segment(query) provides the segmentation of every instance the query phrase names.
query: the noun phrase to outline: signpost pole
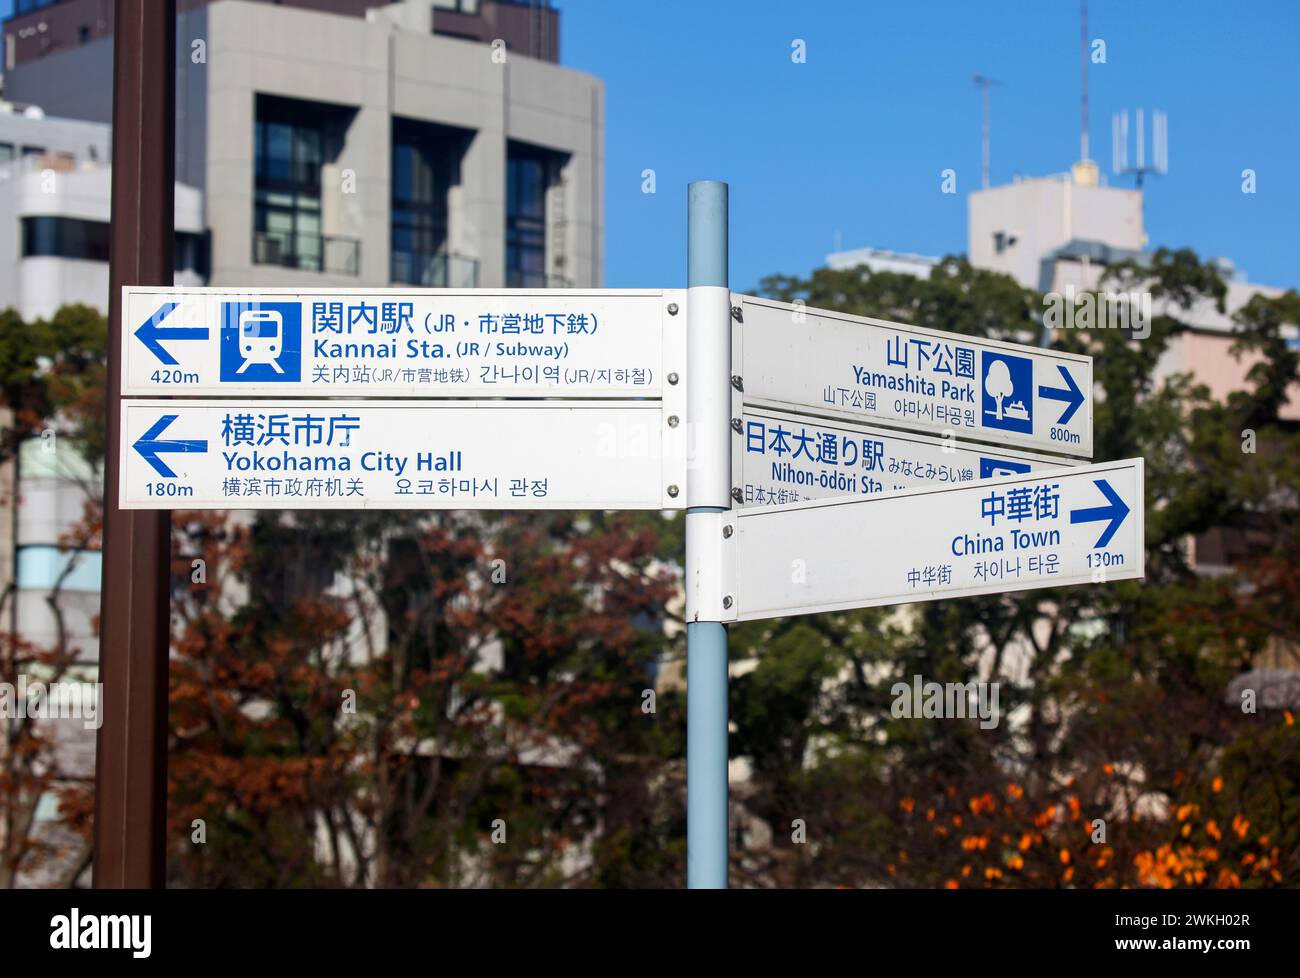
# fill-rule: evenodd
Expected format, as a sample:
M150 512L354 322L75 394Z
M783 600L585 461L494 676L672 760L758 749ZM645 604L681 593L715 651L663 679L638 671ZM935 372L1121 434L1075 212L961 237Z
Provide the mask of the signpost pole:
M730 411L731 336L728 273L728 186L720 181L692 182L688 189L688 359L687 408L690 442L687 482L686 539L686 575L689 592L718 595L718 564L706 556L717 552L718 514L730 509ZM688 799L687 887L726 889L728 878L728 659L726 626L718 619L702 618L698 606L693 614L688 607L687 642L687 785Z
M107 374L107 430L103 512L104 540L100 630L101 725L97 742L93 872L95 887L146 888L164 886L165 852L170 512L125 511L119 507L123 285L172 285L173 279L176 0L117 0L115 16L109 344Z

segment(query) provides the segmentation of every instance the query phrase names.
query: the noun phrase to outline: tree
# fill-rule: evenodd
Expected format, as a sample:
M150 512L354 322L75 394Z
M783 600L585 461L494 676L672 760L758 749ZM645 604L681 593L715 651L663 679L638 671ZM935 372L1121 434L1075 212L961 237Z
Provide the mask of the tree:
M736 858L755 884L779 882L951 886L1273 885L1294 880L1300 864L1296 822L1294 717L1271 708L1249 715L1224 697L1229 682L1270 649L1295 649L1294 615L1276 614L1297 581L1297 436L1277 415L1295 384L1297 356L1282 337L1282 325L1300 320L1295 293L1273 300L1258 298L1240 312L1239 354L1254 357L1247 388L1218 405L1186 375L1160 376L1156 367L1198 300L1222 304L1226 290L1213 267L1184 249L1112 269L1112 280L1150 291L1160 307L1147 340L1133 341L1119 330L1061 331L1053 339L1061 348L1094 356L1096 459L1146 457L1147 580L928 603L897 618L873 611L735 628L732 655L753 663L733 692L734 754L749 762L756 775L744 813L767 825ZM818 270L805 280L769 277L762 289L778 299L1001 339L1036 341L1041 297L1007 279L949 257L926 280L888 273ZM1004 721L991 731L954 721L920 722L890 716L888 686L917 673L939 682L999 681ZM1206 579L1188 566L1186 540L1226 530L1256 540L1233 573ZM809 845L787 842L792 818L807 820ZM1263 446L1256 455L1242 455L1242 432L1249 427Z
M0 740L0 888L16 887L23 879L40 877L69 886L89 864L91 786L69 776L67 738L59 737L57 725L81 721L36 718L36 699L18 708L17 691L78 681L76 665L82 652L69 627L66 586L77 564L70 559L61 567L44 598L53 622L53 640L35 643L8 626L0 634L0 683L7 701ZM94 467L103 456L103 384L107 330L105 320L89 306L66 306L49 319L26 322L12 309L0 312L0 463L6 463L12 479L0 491L8 508L17 507L19 448L24 441L38 437L45 452L78 463L64 467L69 472L81 470L84 458ZM99 489L92 478L84 484L85 515L68 528L59 546L68 555L99 548ZM49 797L57 797L64 820L61 828L37 823L38 808ZM0 598L0 620L10 623L18 595L17 580L10 580Z

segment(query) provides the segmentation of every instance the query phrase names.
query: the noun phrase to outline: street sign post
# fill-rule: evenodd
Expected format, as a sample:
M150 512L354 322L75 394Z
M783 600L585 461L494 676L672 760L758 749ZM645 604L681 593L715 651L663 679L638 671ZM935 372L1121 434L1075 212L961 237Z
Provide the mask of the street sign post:
M719 514L719 559L725 595L733 600L718 611L724 620L738 621L1137 578L1144 574L1143 460L1131 460L1011 476L958 487L903 490L868 499L839 498L775 507L745 507L730 515Z
M556 290L526 292L514 290L264 290L128 288L123 295L123 394L135 396L198 395L304 397L658 397L669 386L665 375L685 376L685 315L676 315L685 301L682 291Z
M171 520L169 512L127 512L117 500L118 430L121 419L121 338L130 328L120 299L130 287L173 281L176 87L176 0L117 0L114 10L109 299L106 393L106 437L98 675L103 687L97 714L102 721L96 738L93 834L93 885L104 888L161 888L165 883L167 793Z
M1013 451L842 421L831 421L767 409L750 408L743 411L741 432L733 440L733 470L740 473L738 484L744 506L769 506L837 496L867 497L904 488L961 486L979 480L1078 464L1075 460Z
M684 579L687 628L687 876L693 889L728 885L728 622L1136 577L1143 574L1142 460L1079 466L1092 450L1091 359L730 294L728 279L728 194L726 183L698 182L689 187L686 290L230 290L125 286L121 291L112 377L124 397L111 396L106 568L122 564L127 509L686 509ZM158 734L165 731L165 657L144 657L157 674L140 688L149 729L134 740L153 753L150 786L137 774L153 823L148 851L161 853ZM155 534L153 551L113 577L120 584L142 568L162 595L165 538ZM122 858L99 855L96 878L123 880ZM124 638L109 628L114 676L124 671ZM115 746L99 776L117 778L123 755ZM161 637L166 607L151 598L139 610L155 610ZM155 864L139 880L162 878Z
M126 402L121 433L121 506L127 509L670 509L683 505L686 468L684 428L670 424L660 402L374 401L145 401Z
M741 314L739 362L746 404L934 432L952 431L959 437L1088 458L1092 455L1092 379L1090 358L1047 349L999 342L739 295L732 297Z

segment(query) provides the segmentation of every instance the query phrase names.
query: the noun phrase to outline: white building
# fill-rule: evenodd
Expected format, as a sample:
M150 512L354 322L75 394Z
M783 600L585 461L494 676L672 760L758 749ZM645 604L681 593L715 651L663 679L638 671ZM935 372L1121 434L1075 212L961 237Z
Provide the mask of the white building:
M19 139L35 151L15 154L0 165L0 306L15 308L26 321L49 317L63 304L82 303L107 312L111 171L108 165L109 128L105 125L0 112L0 157ZM178 183L175 190L176 284L204 285L206 272L206 235L202 224L203 198L198 189ZM77 142L60 138L71 131Z

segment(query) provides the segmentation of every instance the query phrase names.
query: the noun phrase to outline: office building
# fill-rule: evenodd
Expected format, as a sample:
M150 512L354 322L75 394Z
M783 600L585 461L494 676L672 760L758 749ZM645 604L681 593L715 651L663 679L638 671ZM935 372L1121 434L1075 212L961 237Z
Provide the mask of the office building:
M559 13L546 3L496 0L400 0L396 2L341 0L182 0L177 39L177 180L203 191L210 242L210 284L221 286L599 287L602 273L603 87L600 80L557 64ZM30 3L5 24L8 97L40 105L50 114L103 122L111 121L112 23L108 5L95 0Z

